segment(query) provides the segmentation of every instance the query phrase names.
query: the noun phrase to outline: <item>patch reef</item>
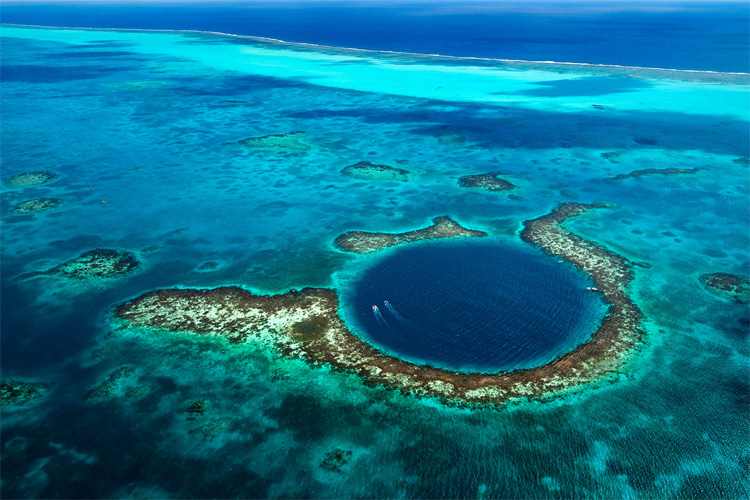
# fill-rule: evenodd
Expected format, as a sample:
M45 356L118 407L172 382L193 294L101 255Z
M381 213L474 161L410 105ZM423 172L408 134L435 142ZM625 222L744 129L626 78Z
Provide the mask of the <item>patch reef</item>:
M390 247L406 243L410 243L427 239L436 239L458 237L482 237L488 234L484 232L465 228L446 215L433 219L433 225L418 230L401 233L386 233L355 231L345 233L337 237L334 244L340 250L361 254L375 252Z

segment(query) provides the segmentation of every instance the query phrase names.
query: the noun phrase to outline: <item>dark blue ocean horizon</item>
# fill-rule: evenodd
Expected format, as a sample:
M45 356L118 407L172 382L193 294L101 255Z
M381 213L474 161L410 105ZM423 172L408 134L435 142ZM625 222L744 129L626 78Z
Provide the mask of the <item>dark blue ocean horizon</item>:
M196 30L280 39L285 41L374 50L520 60L567 62L726 72L750 72L750 5L746 2L514 2L497 4L488 2L365 3L313 2L254 3L230 2L219 5L199 2L176 5L165 4L91 3L35 4L4 2L0 9L0 18L4 23L52 26L142 29Z

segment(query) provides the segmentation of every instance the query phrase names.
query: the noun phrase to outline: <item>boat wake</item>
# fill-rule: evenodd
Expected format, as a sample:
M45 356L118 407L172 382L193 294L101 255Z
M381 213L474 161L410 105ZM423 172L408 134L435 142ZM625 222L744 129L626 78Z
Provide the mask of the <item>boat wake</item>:
M386 321L383 317L379 309L376 305L372 306L373 313L379 325L385 327L389 327L388 323Z
M384 303L385 306L392 315L399 321L405 324L410 324L410 322L400 315L396 309L391 305L389 301L385 300Z

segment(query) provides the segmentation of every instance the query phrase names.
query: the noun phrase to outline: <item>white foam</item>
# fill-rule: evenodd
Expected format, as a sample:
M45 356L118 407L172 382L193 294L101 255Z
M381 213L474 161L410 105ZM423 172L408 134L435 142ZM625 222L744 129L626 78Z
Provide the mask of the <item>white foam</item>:
M594 63L569 62L549 60L530 60L478 57L472 56L455 56L432 53L423 53L341 47L303 42L293 42L267 37L234 34L215 31L160 29L111 28L31 25L6 23L0 23L0 26L8 26L47 29L129 32L160 33L180 33L210 35L285 45L291 47L302 47L320 50L348 51L357 53L377 55L381 54L427 58L436 58L470 62L474 61L510 64L522 64L568 66L573 67L644 71L668 72L692 74L746 76L750 77L750 73L740 72L724 72L708 70L681 69Z

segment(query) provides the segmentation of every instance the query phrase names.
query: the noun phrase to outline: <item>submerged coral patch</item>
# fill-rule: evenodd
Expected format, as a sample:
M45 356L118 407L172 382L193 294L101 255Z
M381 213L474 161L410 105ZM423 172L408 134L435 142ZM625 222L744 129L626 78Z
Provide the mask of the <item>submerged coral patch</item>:
M638 144L648 146L655 146L659 145L659 141L655 139L647 137L637 137L633 139L633 141Z
M626 154L626 151L613 151L611 152L603 152L600 154L601 158L605 159L613 163L618 163L617 159L623 155Z
M15 205L12 210L17 213L22 214L36 213L54 209L62 204L62 200L57 198L40 198L38 199L28 200Z
M116 249L95 249L84 253L77 257L45 271L36 271L21 275L18 279L26 279L38 276L50 276L55 275L67 278L83 280L119 277L134 272L141 264L134 253Z
M250 148L273 149L282 150L305 151L311 149L310 145L300 140L308 134L303 131L294 131L289 133L279 134L275 134L257 137L251 137L234 142L226 143Z
M607 178L606 180L614 182L624 180L630 178L635 178L647 175L672 175L696 173L703 170L702 168L667 168L663 169L650 168L646 169L642 169L623 174L616 175L616 176Z
M465 228L447 216L433 218L433 225L422 229L401 233L381 233L358 231L347 232L337 237L334 243L340 250L361 254L375 252L393 246L422 240L459 237L482 237L488 234L484 232Z
M38 383L29 383L10 380L4 380L0 382L0 405L5 406L16 406L25 404L31 400L41 395L42 391L47 387L46 384Z
M407 170L386 165L375 164L368 161L361 161L357 163L346 167L341 172L346 175L356 178L368 180L384 180L404 182L409 180L411 172Z
M192 415L201 415L205 413L208 408L208 403L204 400L196 400L190 402L186 404L185 408L185 412Z
M439 134L435 136L437 140L440 144L447 145L463 145L466 141L466 137L462 135L458 134L450 133L446 133L442 134Z
M249 343L267 346L284 356L303 359L313 364L328 364L334 368L357 374L367 385L379 384L408 393L434 396L452 402L474 404L498 404L520 398L542 397L598 380L622 367L641 338L641 312L626 293L633 274L626 259L563 229L562 222L605 204L588 205L567 203L545 216L526 222L521 237L550 254L567 260L590 276L609 307L608 314L590 339L573 351L541 367L498 373L465 373L414 364L386 354L372 346L350 331L338 315L339 299L334 289L310 288L278 295L257 295L238 287L225 287L213 289L169 289L150 292L118 306L115 311L115 317L134 327L149 327L151 331L180 332L224 337L233 344Z
M98 399L108 397L120 389L124 380L134 374L135 370L133 367L125 365L119 368L110 373L104 381L87 392L85 399Z
M343 467L351 460L352 454L351 450L346 450L339 448L335 448L325 454L321 463L321 467L336 472L341 472Z
M30 187L44 184L50 182L59 176L51 171L36 171L34 172L28 172L9 176L4 179L6 185L12 188L19 188Z
M219 268L221 264L220 262L214 261L207 261L197 266L195 270L199 272L208 272L213 271Z
M700 282L708 288L722 295L730 298L739 303L746 304L750 302L750 277L727 273L711 273L700 276Z
M489 191L507 191L515 188L516 186L510 182L499 177L503 173L499 172L490 172L488 173L462 176L458 179L458 183L461 187L482 189Z

